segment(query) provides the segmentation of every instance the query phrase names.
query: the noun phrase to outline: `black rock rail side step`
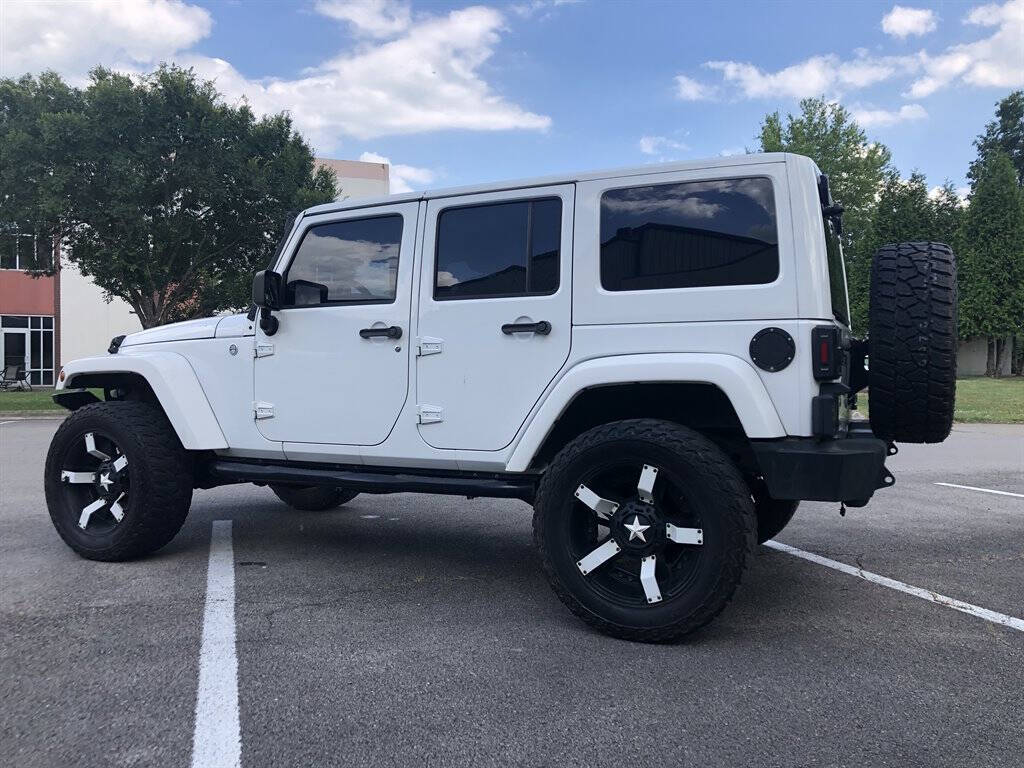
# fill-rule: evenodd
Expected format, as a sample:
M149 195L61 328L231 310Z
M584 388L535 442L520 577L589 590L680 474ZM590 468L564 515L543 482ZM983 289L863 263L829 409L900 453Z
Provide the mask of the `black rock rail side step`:
M445 494L473 497L516 498L532 503L538 478L534 474L439 471L431 473L401 468L358 467L347 465L313 464L302 462L270 462L255 460L226 459L213 457L197 476L197 487L207 488L236 483L273 484L303 486L328 486L341 487L362 493L394 493L403 492Z

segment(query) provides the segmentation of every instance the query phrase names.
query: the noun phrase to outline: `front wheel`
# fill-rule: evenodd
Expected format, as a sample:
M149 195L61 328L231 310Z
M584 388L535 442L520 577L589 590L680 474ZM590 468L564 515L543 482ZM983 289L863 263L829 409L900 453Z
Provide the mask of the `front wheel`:
M575 439L558 454L541 480L535 504L534 533L545 571L556 594L577 616L609 635L646 642L675 640L707 624L724 609L740 581L748 554L754 546L757 526L750 492L736 467L716 445L702 435L678 424L654 420L629 420L596 427Z
M105 561L120 561L144 556L166 545L181 529L190 507L193 482L191 462L169 421L158 407L147 403L116 401L83 406L66 419L54 435L47 456L44 481L46 501L53 525L66 544L84 558Z

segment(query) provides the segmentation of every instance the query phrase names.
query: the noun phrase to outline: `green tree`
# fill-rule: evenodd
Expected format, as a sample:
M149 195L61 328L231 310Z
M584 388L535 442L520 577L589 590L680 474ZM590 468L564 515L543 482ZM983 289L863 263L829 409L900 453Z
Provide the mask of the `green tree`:
M1011 93L996 104L996 119L988 123L983 134L976 139L975 144L978 150L978 157L972 164L968 175L973 181L990 154L1000 151L1007 155L1015 168L1018 185L1024 187L1024 91L1019 90Z
M989 340L987 373L994 376L1004 365L1004 357L1011 352L1005 343L1006 336L1024 333L1024 191L1018 186L1015 168L1009 156L998 150L989 153L975 166L970 200L963 224L960 246L961 293L960 298L960 332L962 337L983 336Z
M933 222L931 240L945 243L954 248L954 252L959 252L960 234L966 208L952 183L947 180L932 198Z
M27 76L16 80L0 79L0 228L38 235L43 238L63 235L71 225L65 191L68 187L72 164L68 152L68 143L62 140L54 123L56 119L67 125L82 109L81 92L67 85L55 73L45 73L37 79ZM49 263L36 265L42 273L53 266Z
M793 152L811 157L829 178L833 197L845 207L843 243L847 267L853 327L859 331L867 327L868 293L872 235L872 221L878 192L891 169L891 154L884 145L869 140L847 110L840 105L820 99L805 99L800 102L800 115L786 115L785 121L778 112L766 115L760 127L760 148L766 152Z
M316 168L311 151L283 114L258 119L246 105L232 106L223 102L212 83L198 79L192 71L166 66L137 80L98 67L85 90L67 89L54 74L3 82L1 111L21 133L13 129L2 136L5 164L15 178L28 179L25 193L1 220L24 222L36 232L47 228L62 237L68 258L110 295L121 297L133 307L144 328L247 305L252 272L265 266L289 211L334 199L334 172ZM7 133L39 140L34 149L29 138L8 144ZM60 109L52 108L53 92L66 98Z

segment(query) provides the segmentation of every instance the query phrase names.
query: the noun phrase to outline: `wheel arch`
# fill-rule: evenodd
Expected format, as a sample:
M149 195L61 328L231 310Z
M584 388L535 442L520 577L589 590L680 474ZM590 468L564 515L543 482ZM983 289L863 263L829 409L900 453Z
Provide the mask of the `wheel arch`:
M140 354L121 354L116 356L85 358L71 362L62 369L62 378L58 377L56 391L89 387L117 390L122 399L134 399L154 403L163 410L185 448L189 450L209 450L226 449L228 445L211 406L194 371L186 358L177 353L162 351Z
M733 455L749 452L748 439L785 437L785 429L760 378L747 362L735 356L720 354L676 353L613 356L586 361L570 369L553 387L536 407L507 465L508 472L542 468L565 444L586 430L603 423L634 418L659 418L685 425L707 434Z

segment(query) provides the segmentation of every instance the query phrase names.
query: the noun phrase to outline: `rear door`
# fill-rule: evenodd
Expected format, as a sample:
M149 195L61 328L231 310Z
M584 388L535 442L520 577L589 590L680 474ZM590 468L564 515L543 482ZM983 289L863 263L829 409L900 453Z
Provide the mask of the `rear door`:
M279 330L271 337L256 329L255 406L258 429L268 439L284 442L375 445L386 440L407 398L409 373L408 339L412 292L413 256L419 203L406 203L323 215L304 220L292 259L283 267L284 308L274 314L279 320Z
M542 393L568 357L571 337L571 281L574 185L557 186L429 200L426 211L418 323L417 392L421 438L436 448L493 451L507 447Z

